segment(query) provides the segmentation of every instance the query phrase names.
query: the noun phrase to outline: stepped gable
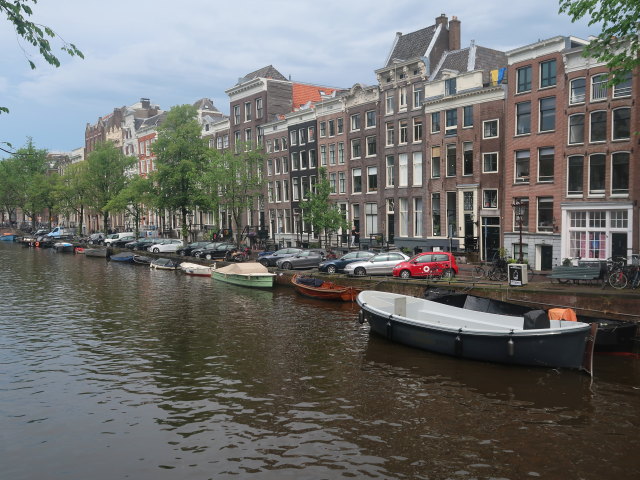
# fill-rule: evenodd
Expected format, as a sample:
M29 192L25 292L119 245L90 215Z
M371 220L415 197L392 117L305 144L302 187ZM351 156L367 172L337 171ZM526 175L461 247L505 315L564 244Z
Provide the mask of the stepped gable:
M287 81L287 78L282 75L278 70L273 67L273 65L269 65L260 69L250 73L240 79L237 83L237 85L244 83L247 81L257 78L265 78L284 81Z
M396 61L404 61L413 58L425 56L426 52L434 37L437 28L436 24L414 32L406 34L397 33L396 42L385 66L386 68Z

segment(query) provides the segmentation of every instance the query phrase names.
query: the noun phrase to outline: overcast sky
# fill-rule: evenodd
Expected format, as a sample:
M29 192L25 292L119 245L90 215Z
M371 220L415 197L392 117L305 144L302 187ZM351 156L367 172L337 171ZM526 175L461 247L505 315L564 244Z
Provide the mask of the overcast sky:
M75 44L86 55L84 60L59 54L63 66L56 68L48 65L18 37L4 17L0 19L0 106L8 107L12 112L0 115L0 142L10 142L15 148L25 144L27 137L32 137L36 146L53 151L68 151L84 145L84 127L121 106L133 104L143 96L167 110L174 105L192 103L203 97L211 98L218 109L228 114L229 101L224 92L247 73L272 63L283 75L297 81L347 88L357 83L375 84L374 70L383 66L396 32L409 33L433 24L436 17L443 13L461 19L462 48L473 40L479 45L500 50L507 50L559 35L572 35L584 38L599 33L585 21L573 24L567 16L558 14L558 0L490 0L486 1L450 0L446 3L429 0L396 0L392 2L378 2L370 0L325 0L321 2L302 0L108 0L37 0L32 20L53 28L63 39ZM36 61L38 68L31 71L26 58Z

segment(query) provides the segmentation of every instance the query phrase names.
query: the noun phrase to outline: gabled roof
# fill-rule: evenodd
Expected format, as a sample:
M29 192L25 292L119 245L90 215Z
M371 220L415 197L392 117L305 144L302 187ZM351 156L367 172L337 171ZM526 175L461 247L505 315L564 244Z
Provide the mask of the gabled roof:
M459 74L477 70L487 71L507 66L507 58L506 53L484 47L478 46L472 43L470 47L450 52L445 52L439 64L430 79L431 81L442 79L444 71L449 70Z
M253 79L258 78L265 78L279 80L283 81L287 81L287 78L285 77L271 65L267 66L255 71L248 74L238 80L237 85L241 84Z
M333 93L339 90L333 87L328 87L298 83L293 83L292 102L293 100L293 110L297 110L310 102L314 103L326 98L327 97L333 95Z
M140 126L140 128L151 128L156 127L162 123L166 117L168 112L164 112L159 114L143 120L143 121Z
M404 61L418 57L424 57L434 37L437 28L436 24L414 32L406 34L397 33L396 39L388 58L385 67L389 66L395 61Z
M198 100L192 105L199 110L213 111L217 112L219 111L214 105L211 99L207 98L203 98Z

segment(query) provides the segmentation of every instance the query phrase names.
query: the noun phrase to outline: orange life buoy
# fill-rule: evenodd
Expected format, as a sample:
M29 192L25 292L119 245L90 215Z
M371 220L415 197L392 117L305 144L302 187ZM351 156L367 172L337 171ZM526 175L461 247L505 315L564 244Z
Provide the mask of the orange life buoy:
M39 247L40 246L40 242L36 241L35 243L35 247Z

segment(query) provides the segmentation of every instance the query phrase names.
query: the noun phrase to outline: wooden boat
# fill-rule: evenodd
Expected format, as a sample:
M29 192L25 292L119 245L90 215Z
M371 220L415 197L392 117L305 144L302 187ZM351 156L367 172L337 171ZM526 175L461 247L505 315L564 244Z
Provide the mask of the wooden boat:
M292 278L291 282L297 292L304 296L317 299L339 301L354 301L361 290L353 287L337 285L335 283L316 278L303 276L295 274Z
M180 264L180 268L186 275L196 276L211 277L212 267L204 265L193 263L185 262Z
M594 348L595 352L632 352L635 346L638 323L620 320L578 315L571 309L550 309L547 313L551 316L561 314L568 315L582 323L597 323L597 334ZM522 305L481 297L446 289L432 289L425 293L425 299L474 311L487 312L520 317L532 309Z
M128 263L133 263L134 261L133 256L134 258L134 254L130 252L122 252L115 255L110 256L110 260L115 262Z
M5 233L0 236L0 241L13 242L17 240L17 235L9 233Z
M148 265L153 261L153 258L151 257L146 256L142 255L133 255L133 261L135 264Z
M520 317L473 311L424 299L398 294L368 290L360 293L356 299L361 309L360 322L368 321L373 332L396 342L434 352L468 359L518 365L581 369L592 372L592 355L597 325L574 321L550 320L545 311L535 309Z
M212 277L223 282L247 287L258 288L269 288L273 287L275 274L269 272L267 268L261 264L256 262L249 262L245 263L234 263L218 269L215 265L212 269Z
M84 254L85 252L84 253L85 248L80 246L78 246L74 248L74 253L79 254Z
M110 253L108 248L85 248L84 253L86 257L93 257L106 258L108 257Z
M168 258L158 258L153 260L152 260L150 264L150 268L154 269L165 270L176 270L179 266L180 262L177 262Z

